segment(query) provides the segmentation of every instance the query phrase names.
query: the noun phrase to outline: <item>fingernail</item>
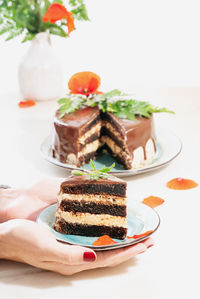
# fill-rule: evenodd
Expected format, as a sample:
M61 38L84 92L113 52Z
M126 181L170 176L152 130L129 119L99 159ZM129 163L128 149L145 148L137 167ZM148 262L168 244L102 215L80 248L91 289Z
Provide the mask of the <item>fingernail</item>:
M154 246L154 244L150 244L147 248L147 249L153 246Z
M84 252L83 257L84 261L88 262L92 262L96 260L96 255L92 252Z

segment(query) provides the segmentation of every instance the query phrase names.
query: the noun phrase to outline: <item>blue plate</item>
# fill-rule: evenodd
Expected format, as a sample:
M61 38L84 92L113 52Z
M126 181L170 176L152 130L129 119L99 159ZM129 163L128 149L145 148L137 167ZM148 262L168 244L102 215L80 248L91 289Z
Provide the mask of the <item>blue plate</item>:
M139 202L135 201L131 201L131 208L128 209L127 217L128 231L128 236L139 235L145 233L143 232L152 231L149 235L135 239L126 239L124 240L112 239L118 243L110 245L102 246L93 246L94 241L99 237L88 237L76 235L68 235L60 233L53 229L52 227L55 217L56 204L50 206L44 209L40 214L37 219L37 223L47 225L49 229L53 232L57 240L70 244L77 245L85 246L94 249L95 251L115 249L132 245L141 241L149 237L152 233L156 231L159 226L160 222L160 218L157 212L151 208Z

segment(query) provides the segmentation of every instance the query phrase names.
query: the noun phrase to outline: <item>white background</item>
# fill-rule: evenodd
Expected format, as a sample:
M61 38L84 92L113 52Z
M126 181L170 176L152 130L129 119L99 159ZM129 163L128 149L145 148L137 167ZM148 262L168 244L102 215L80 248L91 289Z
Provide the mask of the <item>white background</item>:
M66 79L66 86L68 80L73 73L84 70L90 70L99 74L102 79L102 89L122 88L133 92L135 88L156 87L200 87L200 23L199 12L200 5L198 0L142 0L138 1L134 0L85 0L91 22L76 22L76 31L72 32L70 38L52 37L54 50L61 59ZM31 43L20 44L21 36L9 42L4 42L4 35L0 40L0 93L18 92L17 69L19 62Z

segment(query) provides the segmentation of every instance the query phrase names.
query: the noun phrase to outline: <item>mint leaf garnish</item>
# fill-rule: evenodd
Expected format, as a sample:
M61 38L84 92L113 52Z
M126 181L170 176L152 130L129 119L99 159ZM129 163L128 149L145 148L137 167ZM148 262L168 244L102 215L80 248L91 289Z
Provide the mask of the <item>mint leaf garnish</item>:
M81 105L82 105L84 101L83 97L79 96L75 96L72 98L68 97L59 99L58 102L60 104L59 113L60 111L59 118L62 118L65 114L74 112L79 109Z
M115 163L108 167L103 166L102 169L98 170L94 164L93 160L91 158L90 162L90 166L91 164L92 170L90 171L85 171L73 170L72 173L74 175L80 176L82 175L86 175L90 176L91 180L106 179L108 179L112 177L113 176L108 173L112 170L111 169L115 166Z
M128 119L134 121L136 120L136 116L140 116L150 118L153 113L167 112L168 113L175 113L165 108L154 107L149 103L145 101L139 101L131 98L131 96L126 95L120 91L115 89L103 94L92 94L87 97L80 95L72 95L61 99L57 102L60 104L60 118L64 116L65 113L69 113L73 112L77 110L82 106L95 107L97 105L102 112L109 112L113 113L120 118ZM123 97L126 96L126 99Z
M108 98L118 96L123 96L127 94L125 94L119 90L117 89L113 89L115 90L112 90L104 94L105 97Z

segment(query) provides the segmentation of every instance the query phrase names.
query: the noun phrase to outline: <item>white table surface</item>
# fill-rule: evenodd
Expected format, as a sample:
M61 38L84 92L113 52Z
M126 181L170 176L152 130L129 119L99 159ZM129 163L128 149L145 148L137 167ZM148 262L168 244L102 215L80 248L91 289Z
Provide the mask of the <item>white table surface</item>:
M200 183L199 177L200 159L200 89L156 89L152 90L138 90L137 94L160 106L165 106L175 111L177 115L162 114L156 116L156 126L168 128L180 137L183 143L182 154L167 166L151 173L127 178L128 186L129 204L134 200L142 201L145 197L153 195L162 197L165 201L163 205L156 208L161 217L161 226L153 236L156 245L130 261L113 268L98 269L84 272L68 277L42 270L23 264L0 260L0 298L4 299L17 298L60 298L85 298L89 299L102 298L152 298L156 299L183 298L200 298L199 284L200 248L199 236L200 226L200 187L191 190L181 191L170 190L165 186L167 181L176 177L190 178ZM68 175L66 171L50 164L44 160L40 154L40 145L42 141L50 132L52 116L57 106L56 102L47 102L39 103L34 107L27 109L18 109L17 104L18 96L14 94L0 95L1 167L0 182L14 186L26 186L42 178L49 176L53 177L57 176L64 177Z

